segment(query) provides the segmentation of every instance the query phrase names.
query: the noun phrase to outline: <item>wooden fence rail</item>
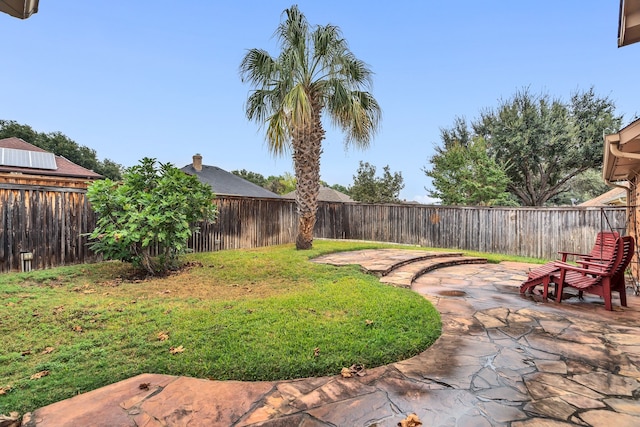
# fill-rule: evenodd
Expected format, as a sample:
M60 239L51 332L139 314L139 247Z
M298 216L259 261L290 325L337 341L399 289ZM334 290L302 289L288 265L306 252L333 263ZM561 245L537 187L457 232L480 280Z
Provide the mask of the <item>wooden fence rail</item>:
M584 252L590 248L598 231L613 229L622 233L626 230L626 208L502 208L456 207L414 205L375 205L352 203L324 203L320 202L314 234L318 238L345 239L391 242L434 247L492 252L551 259L555 257L557 250ZM96 219L83 189L0 184L0 272L21 271L20 252L33 252L32 269L41 269L62 265L94 261L98 258L88 249L85 235L93 229ZM297 219L295 203L290 200L219 197L215 201L220 212L216 224L200 224L200 231L191 237L188 245L197 252L267 246L295 242Z

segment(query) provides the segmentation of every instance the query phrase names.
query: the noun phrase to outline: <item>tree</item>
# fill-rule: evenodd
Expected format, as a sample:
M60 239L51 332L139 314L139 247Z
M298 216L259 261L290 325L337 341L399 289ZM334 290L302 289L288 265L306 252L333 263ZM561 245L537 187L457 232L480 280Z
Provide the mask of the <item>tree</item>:
M291 192L295 190L297 182L296 177L290 173L286 172L282 175L274 176L269 176L266 180L264 187L265 188L277 194L283 195Z
M511 98L501 102L497 109L482 112L479 120L473 123L474 134L486 140L489 153L496 161L510 164L507 173L510 180L507 188L526 206L541 206L556 195L565 191L571 179L588 169L600 167L602 163L602 136L605 130L612 132L619 129L623 117L615 115L615 105L608 97L598 97L592 87L589 91L573 93L568 103L542 95L533 95L527 89L519 91Z
M112 160L106 159L103 161L98 161L96 151L88 147L79 145L68 137L60 132L43 133L37 132L27 125L21 125L14 121L0 120L0 138L17 137L31 144L60 156L64 157L72 162L84 167L111 179L120 180L123 167Z
M178 256L187 250L187 242L195 228L196 221L214 221L216 216L216 207L212 203L213 195L209 186L199 182L197 177L186 174L171 164L156 164L156 159L144 158L139 165L130 168L125 172L121 184L108 179L94 182L89 188L87 194L92 206L98 217L96 227L90 235L91 249L109 259L131 262L134 266L143 268L150 274L159 274L178 266ZM157 248L159 256L154 259L152 255Z
M367 147L377 129L381 113L380 107L372 95L365 90L371 85L371 72L366 64L354 56L338 27L330 25L311 27L296 5L282 12L283 19L276 31L281 51L277 57L273 57L263 49L250 49L241 62L240 69L242 80L248 82L254 87L246 102L246 114L248 119L266 125L266 138L271 154L280 155L292 151L295 175L297 179L296 200L299 220L296 244L297 249L311 249L313 240L313 230L316 219L320 174L320 157L325 131L321 120L323 112L329 116L332 122L345 132L345 144Z
M350 196L350 189L340 184L335 184L333 185L326 185L326 186L342 193Z
M267 180L262 174L257 173L249 171L243 169L241 170L237 170L231 171L231 173L240 177L261 187L265 187Z
M568 183L567 190L552 197L548 202L549 205L576 205L596 197L610 190L610 188L604 183L601 170L593 168L585 171L573 177Z
M484 138L476 137L462 143L455 139L460 133L455 128L450 130L441 130L444 147L436 147L436 153L429 161L434 166L430 169L422 168L426 175L431 178L435 190L428 190L430 196L440 199L443 205L482 205L486 206L499 205L512 205L517 204L506 190L509 180L506 171L506 166L496 161L488 155ZM457 121L456 127L463 122Z
M349 195L356 201L367 203L391 203L398 202L399 192L404 188L403 179L400 171L392 174L388 165L383 168L384 172L382 177L376 177L376 167L366 162L360 161L358 170L354 176L354 183L349 189Z

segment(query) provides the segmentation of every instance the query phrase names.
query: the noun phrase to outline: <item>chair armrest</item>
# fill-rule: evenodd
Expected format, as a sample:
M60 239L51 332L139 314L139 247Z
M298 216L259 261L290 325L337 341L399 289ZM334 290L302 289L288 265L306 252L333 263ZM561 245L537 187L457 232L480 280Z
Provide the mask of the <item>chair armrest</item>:
M576 253L564 251L558 251L558 253L559 255L560 253L562 262L566 262L569 255L573 256L577 258L583 257L587 257L590 255L586 254Z
M563 251L558 251L559 254L564 255L570 255L580 257L589 257L590 255L588 254L578 253Z
M596 262L584 260L577 260L576 262L581 265L585 268L589 268L583 266L592 266L598 268L603 268L607 267L608 263L609 262Z
M608 262L611 258L612 257L606 258L597 257L589 256L585 256L581 258L585 261L595 261Z
M605 276L608 272L601 270L597 270L579 267L571 264L560 262L555 262L555 265L560 269L562 274L562 270L578 272L582 274L588 274L600 276Z

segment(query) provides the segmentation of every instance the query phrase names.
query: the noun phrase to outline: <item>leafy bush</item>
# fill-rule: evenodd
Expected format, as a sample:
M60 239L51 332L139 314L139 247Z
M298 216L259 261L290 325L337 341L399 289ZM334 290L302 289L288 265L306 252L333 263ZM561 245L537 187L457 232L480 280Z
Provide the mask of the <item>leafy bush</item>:
M169 163L157 163L155 159L143 158L139 165L126 169L121 182L115 182L108 179L93 183L88 190L88 198L98 218L96 227L90 235L92 240L91 249L109 259L126 261L144 269L151 274L163 273L178 266L178 256L187 251L187 242L198 221L215 221L218 209L212 204L213 194L210 187L199 182L196 177L186 174ZM158 255L155 259L154 252Z

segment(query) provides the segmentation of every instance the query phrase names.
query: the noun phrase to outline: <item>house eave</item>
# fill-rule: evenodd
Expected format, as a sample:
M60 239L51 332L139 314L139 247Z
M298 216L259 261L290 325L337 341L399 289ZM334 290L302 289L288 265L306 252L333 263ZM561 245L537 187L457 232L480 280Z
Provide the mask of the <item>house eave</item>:
M640 41L640 0L621 0L620 4L618 32L618 47L626 46Z
M603 177L606 182L612 183L628 181L640 173L640 118L618 132L604 136L604 148Z
M0 11L8 14L11 16L21 19L27 19L32 15L38 12L39 0L0 0Z

